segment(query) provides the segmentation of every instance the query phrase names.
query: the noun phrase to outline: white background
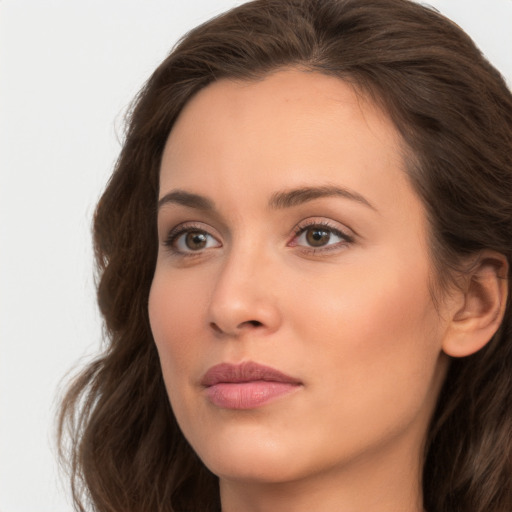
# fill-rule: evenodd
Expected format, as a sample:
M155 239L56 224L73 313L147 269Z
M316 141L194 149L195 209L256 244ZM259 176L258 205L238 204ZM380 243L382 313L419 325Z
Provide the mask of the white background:
M71 510L64 485L59 480L54 455L53 424L58 392L64 373L99 348L101 329L94 299L90 229L92 211L119 152L123 112L144 81L185 31L242 0L0 0L0 512L63 512ZM512 84L512 0L430 0L432 4L463 27Z

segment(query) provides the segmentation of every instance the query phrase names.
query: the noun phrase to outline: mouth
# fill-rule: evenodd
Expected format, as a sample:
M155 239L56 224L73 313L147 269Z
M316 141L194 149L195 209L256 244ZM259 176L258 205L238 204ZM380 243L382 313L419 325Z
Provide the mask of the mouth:
M206 396L211 403L219 408L240 410L257 408L302 388L302 382L273 368L252 362L245 362L237 365L224 363L212 367L206 372L201 381Z

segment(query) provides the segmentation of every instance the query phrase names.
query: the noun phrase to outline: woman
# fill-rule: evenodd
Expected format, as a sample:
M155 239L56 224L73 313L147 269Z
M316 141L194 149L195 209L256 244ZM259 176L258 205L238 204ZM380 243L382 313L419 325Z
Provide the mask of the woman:
M61 437L69 426L72 480L77 509L89 502L97 511L206 510L352 511L505 512L511 511L512 360L510 290L512 240L512 97L504 82L462 31L435 12L406 0L259 0L241 6L191 31L154 73L135 102L118 166L98 206L94 228L99 277L98 296L110 341L107 351L78 378L66 397L61 418Z

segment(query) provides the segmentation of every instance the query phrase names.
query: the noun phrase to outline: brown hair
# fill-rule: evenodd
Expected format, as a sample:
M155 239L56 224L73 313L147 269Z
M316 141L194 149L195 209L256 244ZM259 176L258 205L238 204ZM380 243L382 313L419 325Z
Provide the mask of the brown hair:
M128 120L126 139L114 173L98 205L94 223L94 237L98 275L98 298L108 337L106 351L76 378L64 401L59 426L62 454L69 459L76 508L83 511L88 503L99 512L167 512L179 510L207 511L220 509L217 479L200 462L179 430L169 404L148 319L147 303L157 254L156 215L160 160L166 140L182 107L199 90L222 77L251 80L288 65L335 76L350 82L385 108L397 126L410 153L408 172L412 183L427 207L431 229L432 258L440 277L449 275L461 257L488 248L502 253L512 262L512 96L498 72L487 62L465 32L433 10L406 0L256 0L234 9L189 32L153 74L136 99ZM487 346L470 357L452 360L427 438L423 479L425 508L431 512L510 512L512 508L512 313L509 299L503 324Z

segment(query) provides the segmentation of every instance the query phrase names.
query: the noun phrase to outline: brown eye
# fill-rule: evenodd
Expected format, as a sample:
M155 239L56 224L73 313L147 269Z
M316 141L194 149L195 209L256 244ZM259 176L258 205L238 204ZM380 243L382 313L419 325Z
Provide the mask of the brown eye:
M307 225L299 228L290 246L299 246L312 251L316 250L320 251L325 250L336 250L345 248L354 242L354 238L337 228L321 222L320 223Z
M324 228L313 227L306 230L305 234L305 238L308 244L313 247L320 247L326 245L330 241L331 235L331 231Z
M193 251L204 249L207 245L208 238L206 233L198 231L193 231L187 233L185 237L185 244L187 248Z
M216 238L206 231L194 228L184 228L184 229L175 234L171 233L165 242L165 245L171 249L174 253L184 255L194 253L199 253L204 250L222 247L222 245Z

